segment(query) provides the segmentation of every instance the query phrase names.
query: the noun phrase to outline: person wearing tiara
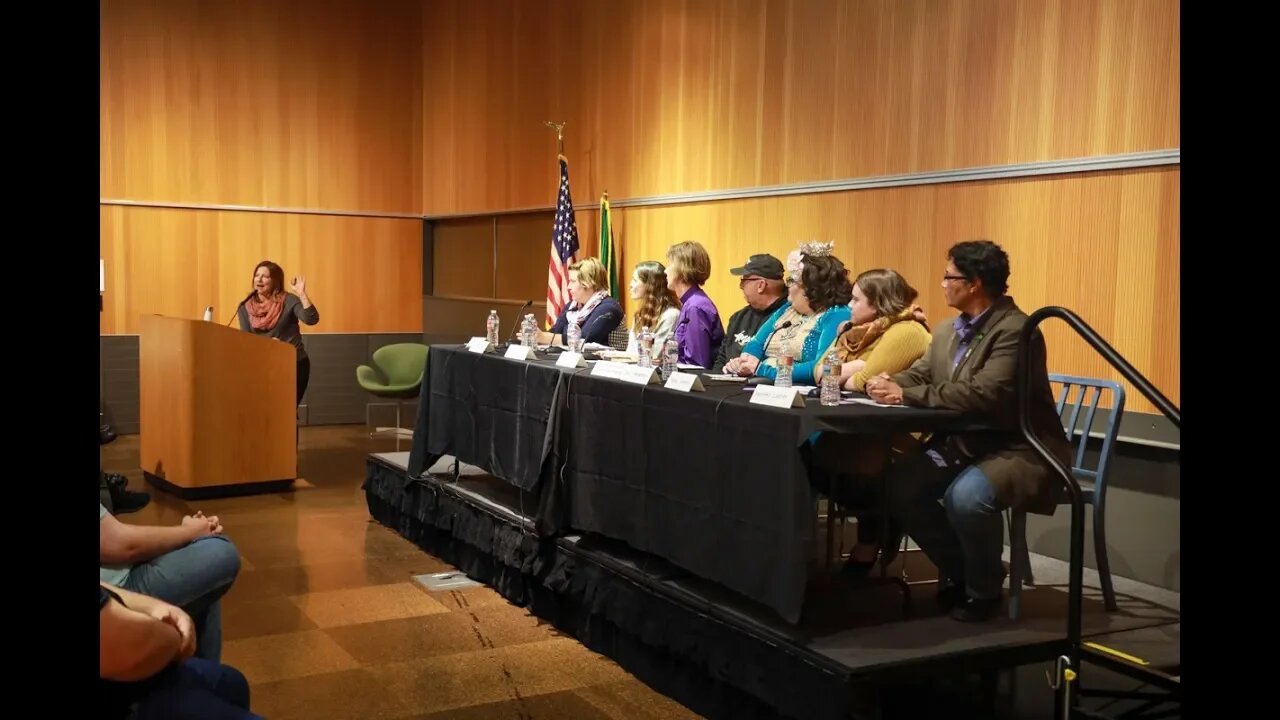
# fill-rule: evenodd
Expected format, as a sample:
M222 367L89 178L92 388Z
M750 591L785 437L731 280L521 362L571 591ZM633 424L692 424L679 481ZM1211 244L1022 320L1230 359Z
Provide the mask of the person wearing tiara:
M789 302L777 310L760 328L752 339L744 346L742 355L725 365L725 372L745 377L757 376L776 379L778 357L789 356L793 359L792 380L797 385L816 385L822 365L821 353L834 343L841 325L849 320L852 289L848 271L842 261L832 255L830 244L808 243L800 249L797 262L791 262L791 275L787 281Z

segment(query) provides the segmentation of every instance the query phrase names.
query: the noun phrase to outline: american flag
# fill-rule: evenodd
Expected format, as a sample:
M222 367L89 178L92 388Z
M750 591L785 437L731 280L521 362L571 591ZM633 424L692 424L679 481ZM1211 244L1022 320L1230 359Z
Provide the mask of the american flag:
M560 162L561 179L554 224L549 263L548 286L546 309L546 327L551 327L570 298L567 285L568 281L568 268L573 262L579 247L579 240L571 197L566 160L561 157Z

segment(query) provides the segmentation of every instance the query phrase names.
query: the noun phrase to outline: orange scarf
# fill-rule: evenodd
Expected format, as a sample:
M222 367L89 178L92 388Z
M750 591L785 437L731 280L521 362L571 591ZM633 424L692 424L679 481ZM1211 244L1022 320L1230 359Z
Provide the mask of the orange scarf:
M275 327L281 317L286 293L280 292L264 302L256 292L246 303L246 309L249 316L251 326L254 330L263 331L269 331Z
M834 344L841 363L852 361L868 348L895 323L914 320L928 328L923 312L918 306L910 306L894 316L882 316L861 325L852 326L848 323Z

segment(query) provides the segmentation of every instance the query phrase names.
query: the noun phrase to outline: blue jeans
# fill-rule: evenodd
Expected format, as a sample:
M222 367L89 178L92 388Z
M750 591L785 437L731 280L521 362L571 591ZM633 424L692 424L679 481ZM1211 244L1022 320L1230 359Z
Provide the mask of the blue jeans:
M222 535L199 538L185 546L133 567L122 584L125 589L147 595L181 607L192 617L197 629L197 648L195 657L216 662L220 661L222 637L219 600L230 588L240 569L240 556L234 545Z
M892 512L904 523L906 531L939 569L941 586L943 580L965 585L968 596L980 599L996 598L1001 594L1005 573L1001 558L1003 543L1003 508L985 474L975 465L941 468L926 455L922 454L896 462L890 470L889 489Z
M137 704L132 718L136 720L260 720L260 716L249 712L250 690L245 677L236 669L214 662L194 658L164 670L162 674L150 682L155 684Z

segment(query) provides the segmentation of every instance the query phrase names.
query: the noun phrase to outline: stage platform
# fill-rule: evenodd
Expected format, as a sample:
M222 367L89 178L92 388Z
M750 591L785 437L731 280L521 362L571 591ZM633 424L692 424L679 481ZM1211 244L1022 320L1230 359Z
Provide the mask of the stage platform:
M826 539L815 541L804 615L798 625L785 624L774 612L659 559L602 537L573 535L552 539L536 538L531 515L538 499L467 465L455 480L451 457L439 461L422 480L407 476L408 452L370 454L366 464L366 496L372 516L430 553L450 563L619 664L646 683L707 717L846 718L878 713L887 696L925 680L973 684L961 693L995 695L994 671L1050 661L1066 651L1066 563L1033 555L1037 587L1023 589L1023 619L970 624L956 622L935 608L933 584L913 585L910 613L904 613L901 590L893 585L858 585L825 571L820 560ZM1095 574L1086 571L1083 627L1086 638L1112 650L1141 647L1141 652L1178 666L1178 601L1176 593L1163 593L1116 577L1120 611L1105 613ZM907 553L908 573L916 580L932 572L921 553Z

